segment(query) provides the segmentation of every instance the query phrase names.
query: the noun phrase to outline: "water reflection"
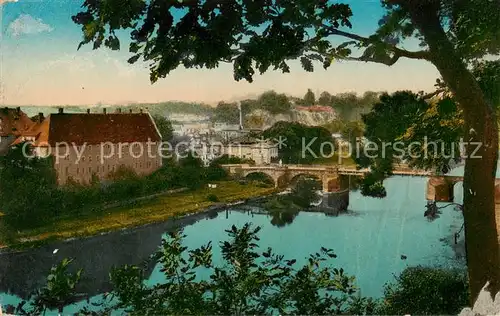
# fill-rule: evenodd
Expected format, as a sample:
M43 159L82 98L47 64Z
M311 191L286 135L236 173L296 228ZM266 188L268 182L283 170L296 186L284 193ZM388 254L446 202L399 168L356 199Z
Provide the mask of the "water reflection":
M59 242L36 249L19 252L8 252L0 253L0 292L10 293L25 299L34 291L45 284L47 275L51 267L65 258L75 258L74 268L82 268L84 272L77 291L92 296L109 291L111 287L109 280L109 272L112 267L131 264L144 266L147 273L151 273L156 263L150 260L150 255L156 251L165 232L171 231L179 227L196 223L200 219L217 217L217 212L207 212L185 218L164 223L156 224L125 231L120 231L85 239L76 239L66 242ZM59 249L55 253L54 249Z
M299 213L299 211L293 210L278 210L274 211L271 211L270 214L271 219L270 222L273 226L281 228L293 223L293 222Z

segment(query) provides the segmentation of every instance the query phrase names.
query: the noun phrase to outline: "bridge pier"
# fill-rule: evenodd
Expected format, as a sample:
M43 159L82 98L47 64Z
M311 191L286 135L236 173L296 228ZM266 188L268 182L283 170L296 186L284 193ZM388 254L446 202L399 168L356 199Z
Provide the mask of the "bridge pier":
M324 214L335 215L335 216L341 213L347 211L349 204L349 190L346 189L342 191L325 193L323 195L323 202L322 202Z
M453 202L454 198L454 192L453 192L455 181L449 180L445 177L431 177L427 183L427 191L426 196L427 200L437 201L438 202Z

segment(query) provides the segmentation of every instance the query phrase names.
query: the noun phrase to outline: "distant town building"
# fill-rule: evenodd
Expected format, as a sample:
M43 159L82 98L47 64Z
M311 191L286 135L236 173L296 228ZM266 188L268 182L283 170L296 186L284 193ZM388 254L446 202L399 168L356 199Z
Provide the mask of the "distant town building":
M265 140L257 139L250 137L242 137L242 138L235 140L231 142L226 146L224 147L226 155L247 159L251 159L258 165L269 164L278 157L278 145L272 142Z
M336 150L339 151L340 149L344 150L345 149L349 149L349 148L351 145L349 141L344 138L342 134L338 133L334 133L331 135L335 142L337 146Z
M24 132L30 129L34 124L34 123L19 107L15 109L13 108L4 108L0 109L0 155L5 155L9 149L12 143Z
M128 167L140 175L148 175L162 166L162 159L159 151L161 144L161 136L155 124L153 119L149 113L105 113L91 113L89 110L86 114L64 113L62 107L57 114L51 114L42 121L35 124L27 131L22 134L16 141L18 143L26 141L32 143L36 155L44 157L52 155L54 159L54 166L59 184L66 184L70 179L82 183L89 183L95 176L100 180L106 180L111 173L121 166Z
M172 113L168 115L168 119L172 121L183 122L188 122L186 123L195 122L204 122L209 121L209 117L204 115L200 115L181 113Z
M188 135L203 134L207 134L211 133L210 124L205 122L186 122L184 123L180 123L172 124L173 130L174 128L174 133L180 136Z

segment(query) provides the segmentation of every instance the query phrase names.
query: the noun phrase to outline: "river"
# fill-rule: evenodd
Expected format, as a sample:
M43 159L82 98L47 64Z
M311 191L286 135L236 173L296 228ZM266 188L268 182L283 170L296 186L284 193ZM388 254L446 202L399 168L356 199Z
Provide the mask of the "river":
M187 236L184 242L189 248L201 246L211 240L214 245L228 237L224 231L233 225L240 226L248 222L260 227L260 247L264 250L269 247L291 259L296 258L299 264L304 262L309 253L318 251L320 247L332 248L338 256L329 263L343 269L349 274L356 276L356 282L363 296L382 297L384 284L390 281L406 267L418 265L448 267L464 267L463 232L455 245L454 234L460 230L463 222L462 215L451 206L444 209L439 218L431 222L424 218L426 178L397 176L384 181L388 197L381 199L363 197L359 192L350 192L349 213L334 217L319 213L300 213L290 224L280 227L273 226L268 215L249 214L236 208L218 215L200 214L172 222L162 223L125 231L121 231L86 239L55 243L41 248L24 252L0 254L0 304L4 305L18 302L36 288L43 284L49 268L65 257L75 258L75 266L85 269L80 290L99 299L98 293L109 291L108 272L111 267L127 264L142 264L159 245L165 232L182 225ZM161 282L162 277L158 266L149 261L145 265L150 274L149 283ZM462 187L460 183L455 186L455 202L462 202ZM215 262L221 262L220 253L214 250ZM65 314L82 305L65 309Z

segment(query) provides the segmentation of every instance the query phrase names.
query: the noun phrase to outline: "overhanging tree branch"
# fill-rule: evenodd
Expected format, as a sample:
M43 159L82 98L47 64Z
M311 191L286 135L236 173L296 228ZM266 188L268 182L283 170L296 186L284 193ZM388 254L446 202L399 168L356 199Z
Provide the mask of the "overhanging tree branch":
M431 61L431 57L430 52L426 50L420 51L409 51L399 48L394 45L389 44L381 41L351 33L339 30L338 29L329 27L328 30L328 35L335 35L344 37L360 42L365 46L374 45L379 45L383 47L388 52L393 52L391 57L388 53L382 56L372 57L361 56L363 57L347 57L346 60L352 60L368 62L372 62L381 63L390 66L394 65L401 57L412 59L426 60Z

